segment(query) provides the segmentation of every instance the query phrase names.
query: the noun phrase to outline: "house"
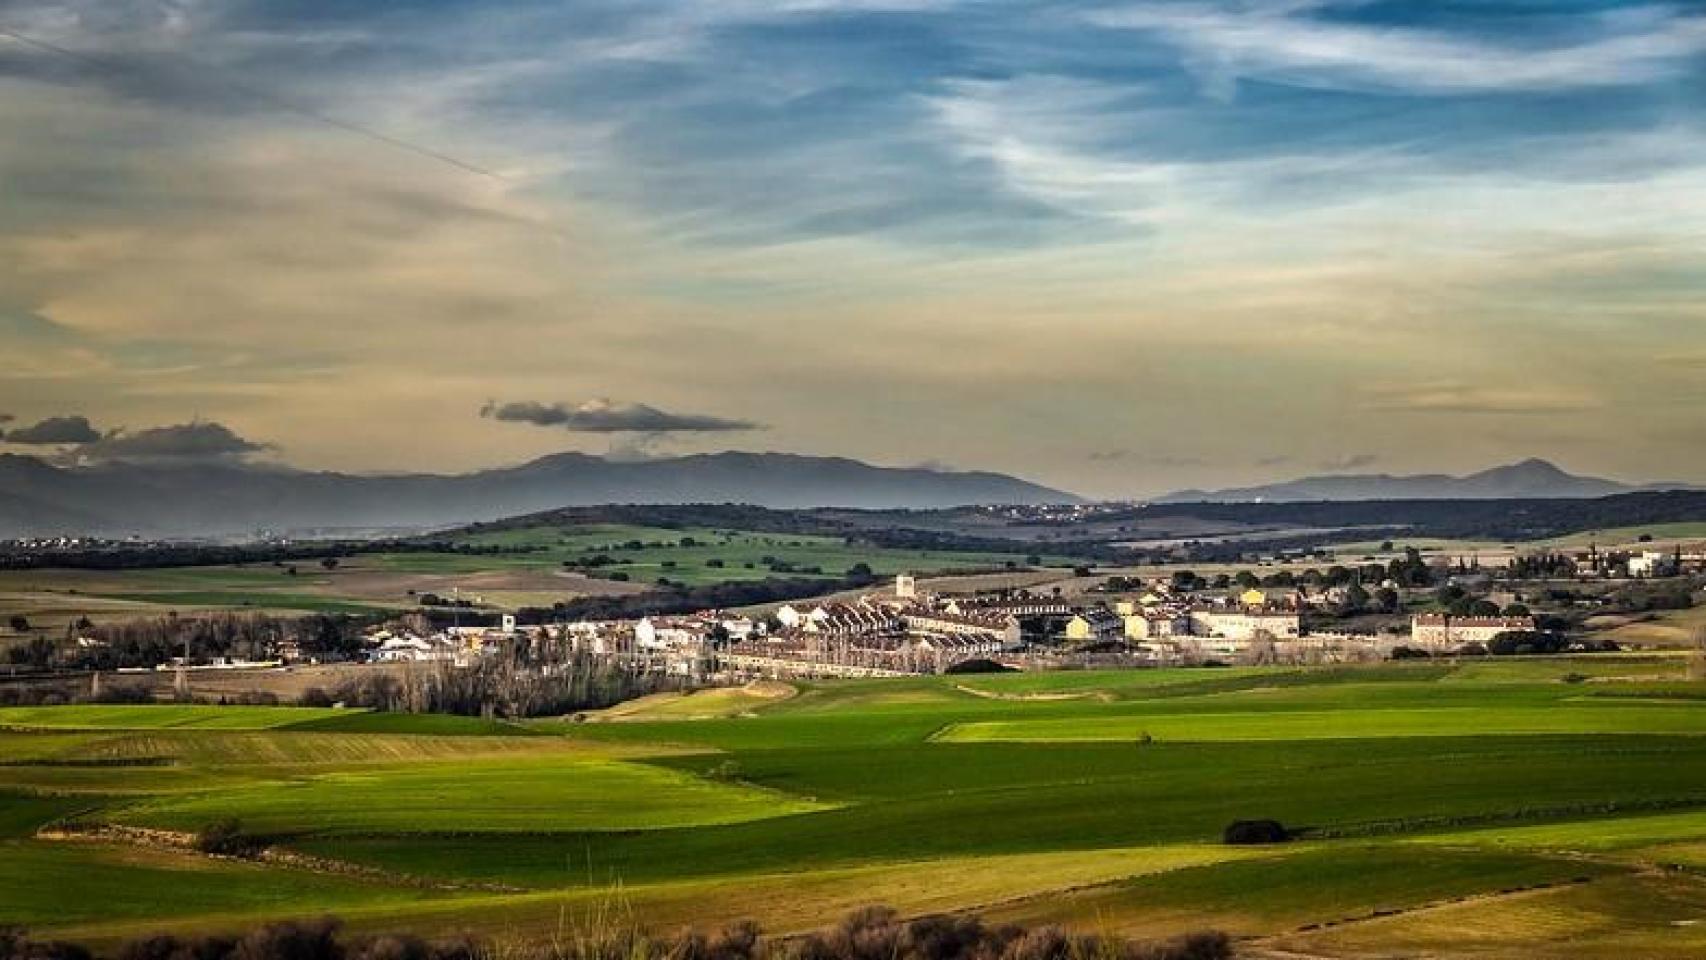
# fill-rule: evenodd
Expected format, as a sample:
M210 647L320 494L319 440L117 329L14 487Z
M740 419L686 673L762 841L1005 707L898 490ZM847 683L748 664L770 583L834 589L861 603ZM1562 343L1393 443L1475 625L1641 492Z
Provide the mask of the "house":
M750 639L756 634L762 632L762 625L751 618L743 616L735 616L722 618L719 623L726 636L733 642L740 642Z
M1022 632L1017 617L1007 614L978 613L957 615L945 612L917 612L906 614L903 618L904 628L908 634L928 640L945 640L952 639L977 642L990 648L987 652L1017 649L1022 643ZM931 649L940 649L943 645L937 644Z
M956 598L947 600L941 609L956 615L1004 615L1018 617L1065 616L1072 612L1072 606L1060 598L1035 596L1027 594L1014 594L1009 596Z
M1085 642L1096 642L1118 639L1125 635L1125 621L1112 611L1104 607L1094 607L1071 616L1064 626L1064 636L1066 640L1076 643Z
M1511 632L1527 632L1535 630L1536 622L1532 616L1496 617L1455 617L1448 614L1418 614L1412 617L1411 642L1426 649L1454 649L1470 644L1486 644L1501 634Z
M635 627L630 621L580 621L566 625L565 633L572 649L578 653L588 653L598 656L632 656L635 652Z
M384 663L446 661L454 658L456 652L449 645L411 634L386 635L378 647L368 653L371 661Z
M1673 575L1677 569L1677 555L1661 551L1646 550L1637 555L1631 556L1627 562L1628 574L1632 577L1642 578L1661 577Z
M857 637L894 634L904 631L904 619L878 604L855 604L835 603L818 607L800 621L799 630L805 633L833 637Z
M1297 612L1265 609L1243 609L1231 610L1203 607L1190 610L1191 633L1198 636L1222 638L1239 642L1248 642L1264 634L1272 639L1294 639L1301 635L1301 618Z
M710 624L700 617L646 617L634 624L634 634L636 645L640 650L668 650L700 645L710 632Z
M1135 612L1123 617L1124 635L1130 640L1148 640L1191 635L1191 621L1187 612L1175 609L1154 608Z

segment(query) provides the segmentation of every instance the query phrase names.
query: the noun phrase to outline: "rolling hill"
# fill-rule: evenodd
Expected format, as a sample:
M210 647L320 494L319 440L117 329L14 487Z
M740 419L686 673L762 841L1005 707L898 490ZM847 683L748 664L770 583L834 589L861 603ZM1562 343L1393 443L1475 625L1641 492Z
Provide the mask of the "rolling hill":
M1634 484L1571 474L1542 459L1529 459L1518 463L1492 468L1464 476L1440 474L1397 475L1383 474L1353 474L1312 476L1273 484L1215 490L1182 490L1158 498L1156 502L1273 502L1406 500L1563 499L1585 499L1646 490L1691 488L1687 483Z
M88 467L64 467L26 456L0 456L0 536L85 535L201 536L324 529L434 528L570 506L621 503L744 503L777 508L828 506L874 508L928 508L980 503L1058 503L1079 501L1074 495L996 473L879 467L849 459L766 453L726 452L642 461L619 461L577 453L554 454L519 466L457 475L364 475L303 471L226 463L179 464L117 463Z

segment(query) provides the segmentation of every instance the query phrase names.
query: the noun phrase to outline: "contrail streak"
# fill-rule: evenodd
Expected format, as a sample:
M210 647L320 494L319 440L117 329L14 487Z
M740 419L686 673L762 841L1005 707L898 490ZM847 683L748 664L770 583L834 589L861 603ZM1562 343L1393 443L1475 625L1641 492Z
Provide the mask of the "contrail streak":
M435 149L403 139L329 115L236 80L226 79L224 83L244 96L280 110L452 167L471 174L507 183L509 179L501 174ZM91 68L112 74L129 72L125 66L83 53L1 26L0 36L40 51L65 58Z

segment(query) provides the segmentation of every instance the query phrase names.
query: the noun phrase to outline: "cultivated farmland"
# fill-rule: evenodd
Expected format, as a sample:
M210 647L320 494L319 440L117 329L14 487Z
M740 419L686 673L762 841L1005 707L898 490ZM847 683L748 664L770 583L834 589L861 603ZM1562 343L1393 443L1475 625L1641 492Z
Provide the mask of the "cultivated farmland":
M1074 557L1013 552L884 547L840 537L699 527L666 528L631 524L585 523L528 526L447 536L443 549L356 553L327 566L313 560L113 570L49 569L0 570L0 624L14 615L55 631L72 621L112 622L171 612L230 610L282 613L381 613L419 608L424 596L459 597L487 610L510 610L590 597L623 596L657 590L661 583L689 587L757 581L778 577L838 580L860 564L876 576L908 573L1021 569L1031 560L1068 568L1078 561ZM1071 573L1064 569L1052 572L1056 580Z
M1147 937L1217 926L1239 937L1245 955L1377 956L1688 957L1706 950L1706 785L1706 685L1687 680L1681 658L1613 656L1300 670L1215 669L1000 675L763 686L639 700L599 716L519 724L289 708L150 706L0 710L0 922L97 944L156 930L223 930L270 918L338 913L358 930L475 931L498 937L545 938L612 905L659 929L753 917L774 933L808 929L863 903L886 902L909 914L964 910L1027 923L1056 922ZM189 848L192 835L232 819L267 852L254 859L207 857ZM1220 843L1228 822L1273 817L1294 831L1292 842L1252 847Z

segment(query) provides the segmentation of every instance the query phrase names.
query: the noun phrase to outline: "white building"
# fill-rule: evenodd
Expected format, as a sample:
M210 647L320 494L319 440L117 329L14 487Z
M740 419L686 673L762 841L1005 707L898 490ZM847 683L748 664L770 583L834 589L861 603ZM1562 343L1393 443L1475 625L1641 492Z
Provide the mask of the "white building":
M1486 644L1501 634L1509 632L1526 632L1535 630L1535 620L1532 616L1498 617L1454 617L1447 614L1418 614L1412 617L1411 642L1426 649L1443 650L1454 649L1469 644Z
M1268 610L1198 608L1190 611L1191 631L1194 635L1243 642L1247 642L1263 634L1275 640L1294 639L1302 635L1301 618L1296 612Z
M1007 615L966 615L943 612L917 612L904 615L902 625L909 634L920 637L925 641L954 639L979 643L987 647L983 652L1013 650L1022 645L1022 631L1017 618ZM946 649L939 644L934 649Z
M456 652L454 645L410 634L385 634L382 639L380 645L369 652L370 659L376 662L389 663L447 661L454 659Z
M1627 568L1630 577L1646 578L1668 576L1675 573L1675 555L1661 551L1647 550L1629 558Z
M646 617L634 624L634 635L637 648L642 651L676 650L701 644L709 633L709 623L699 618L680 618Z

